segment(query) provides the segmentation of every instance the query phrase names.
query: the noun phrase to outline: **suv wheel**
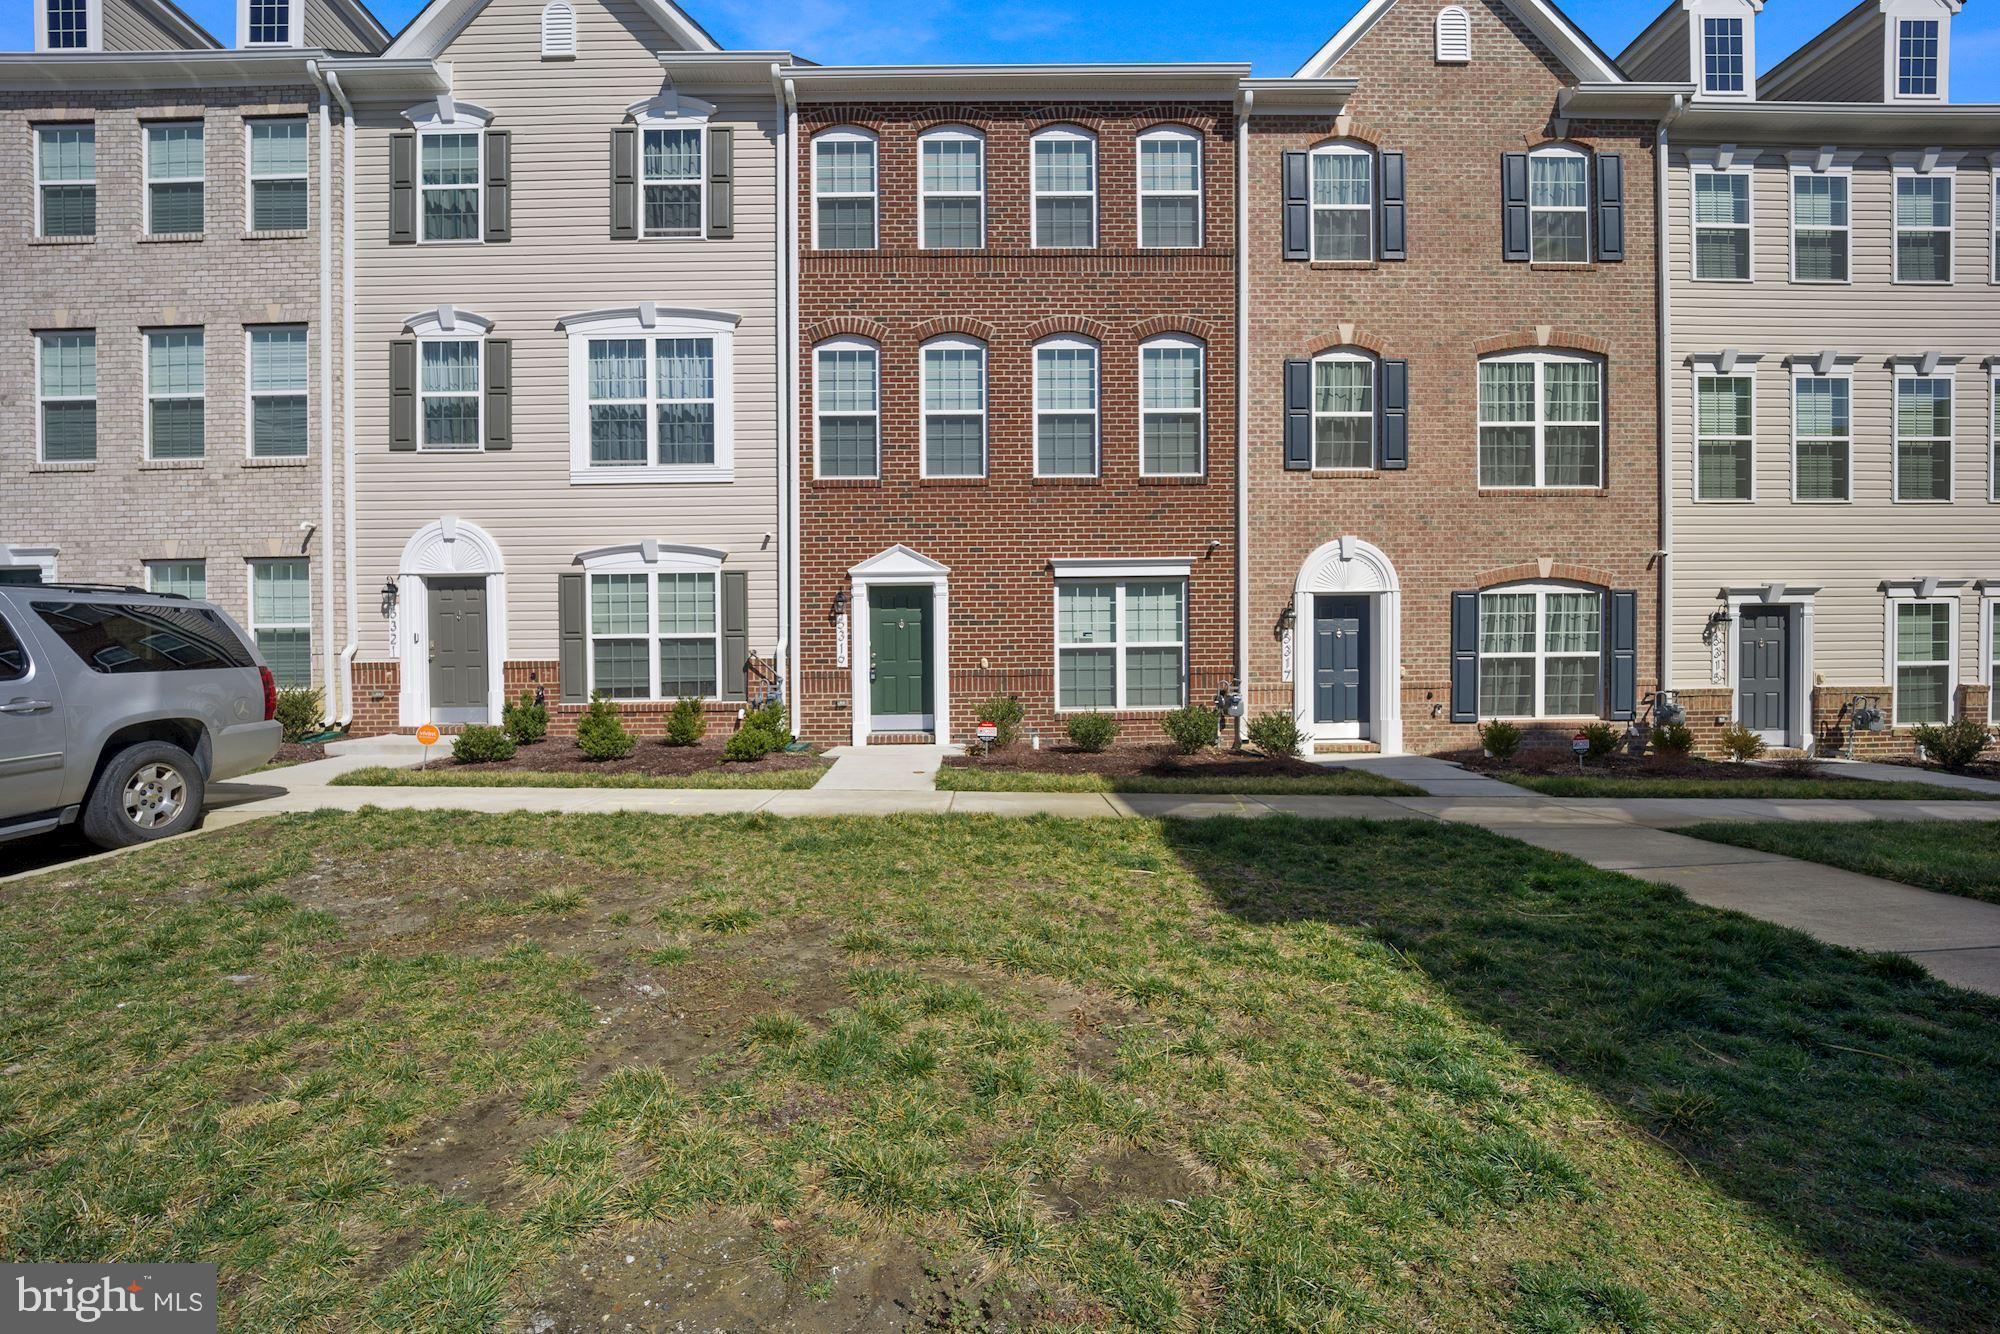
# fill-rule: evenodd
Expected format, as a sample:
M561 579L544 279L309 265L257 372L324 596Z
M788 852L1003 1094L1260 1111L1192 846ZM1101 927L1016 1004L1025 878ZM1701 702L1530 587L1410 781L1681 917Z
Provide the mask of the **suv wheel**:
M85 804L80 823L87 840L102 847L115 848L172 836L192 829L200 820L205 794L205 782L192 755L167 742L143 742L120 751L108 761Z

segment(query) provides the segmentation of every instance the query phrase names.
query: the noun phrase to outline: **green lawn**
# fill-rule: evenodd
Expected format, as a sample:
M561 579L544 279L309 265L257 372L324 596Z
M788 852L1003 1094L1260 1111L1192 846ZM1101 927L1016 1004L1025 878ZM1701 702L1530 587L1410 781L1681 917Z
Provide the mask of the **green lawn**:
M863 820L374 812L269 819L4 887L0 914L0 1255L9 1260L208 1260L221 1266L225 1329L597 1328L614 1305L649 1327L851 1329L906 1320L959 1329L1027 1316L1062 1331L1377 1327L1564 1330L1984 1327L2000 1307L1999 1002L1946 988L1906 959L1847 953L1483 831L1428 822Z
M1810 800L1994 800L1987 794L1926 784L1839 778L1823 779L1776 776L1747 776L1741 779L1632 778L1607 775L1537 775L1497 772L1487 775L1547 796L1583 798L1628 798L1633 797Z
M1841 824L1706 823L1674 831L1717 842L1814 861L1916 886L2000 904L2000 823L1944 821L1873 821Z
M1290 778L1186 778L1039 772L946 766L938 771L936 786L939 791L986 792L1063 792L1276 795L1353 795L1398 796L1422 795L1420 789L1361 770L1336 770L1325 774Z
M812 767L774 768L763 769L749 763L686 775L659 775L625 772L530 771L448 763L421 769L381 766L356 769L330 780L329 786L610 788L804 789L813 787L832 764L828 762Z

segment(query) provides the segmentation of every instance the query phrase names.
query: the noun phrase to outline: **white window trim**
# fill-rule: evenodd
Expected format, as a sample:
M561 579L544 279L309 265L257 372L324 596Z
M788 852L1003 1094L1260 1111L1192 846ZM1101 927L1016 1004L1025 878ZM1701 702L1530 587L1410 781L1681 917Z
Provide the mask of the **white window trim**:
M1994 651L1994 634L1996 615L2000 615L2000 584L1993 581L1980 581L1980 609L1978 625L1979 643L1979 662L1977 681L1988 688L1988 723L2000 723L2000 691L1994 688L2000 684L2000 672L1996 672L1996 664L2000 662Z
M307 632L307 657L309 677L315 674L317 649L312 616L312 598L310 594L313 575L313 562L306 555L277 557L247 558L246 563L246 621L252 645L261 657L263 651L257 645L257 635L260 630L303 629ZM267 622L258 620L256 613L256 569L262 565L294 562L305 564L308 583L305 620L293 622Z
M929 129L918 135L916 186L918 248L924 250L957 251L986 248L987 240L987 208L986 191L987 143L983 134L969 127L953 125ZM975 191L929 191L924 187L924 153L927 145L945 141L969 142L979 145L979 184ZM932 199L974 199L979 208L979 239L975 247L930 245L925 235L926 202Z
M143 191L144 234L148 236L171 235L206 235L209 212L206 190L206 125L204 120L195 118L143 120L140 125L142 158L141 182ZM150 162L153 129L193 126L201 128L202 171L199 175L187 177L154 178L151 173ZM199 233L157 233L153 226L154 186L201 183L203 196L203 231Z
M839 336L824 340L812 347L814 479L845 482L861 482L881 479L882 474L883 450L883 358L881 346L872 340L855 336ZM830 413L825 410L822 380L821 353L830 351L866 351L875 358L875 406L872 412L846 410ZM870 473L829 475L824 471L821 449L826 435L821 424L830 416L845 418L872 418L875 423L875 467Z
M636 308L592 312L559 320L557 326L569 339L569 387L572 484L729 483L734 481L734 416L733 339L741 317L733 312L664 307L648 300ZM714 345L715 461L710 465L661 465L657 461L656 415L650 411L655 387L650 340L661 338L711 338ZM590 423L588 389L588 352L591 339L642 338L648 340L648 461L644 466L594 467L590 460Z
M1028 163L1030 194L1031 249L1071 250L1094 249L1100 244L1100 204L1099 197L1100 145L1096 134L1074 126L1053 126L1038 131L1029 138ZM1043 191L1035 184L1035 159L1038 144L1060 140L1078 141L1090 144L1090 185L1085 191ZM1056 246L1045 243L1039 235L1038 204L1043 198L1052 199L1088 198L1090 202L1091 238L1085 246Z
M303 45L303 28L302 13L306 0L287 0L286 35L284 39L274 42L251 42L250 37L250 0L236 0L238 44L244 49L296 48Z
M1477 490L1495 492L1538 490L1586 492L1602 490L1606 484L1607 452L1605 410L1608 368L1604 358L1556 351L1534 350L1494 354L1479 358L1475 364L1474 401L1475 418L1475 478ZM1536 364L1534 387L1535 482L1528 486L1487 484L1479 476L1479 433L1486 428L1521 427L1525 422L1490 422L1479 416L1477 368L1489 363L1517 363L1521 362ZM1551 363L1591 363L1598 367L1599 392L1596 424L1598 436L1598 482L1588 484L1551 484L1546 481L1546 433L1548 426L1544 367ZM1584 423L1558 423L1574 427Z
M297 331L306 335L308 363L310 362L312 335L309 326L303 323L244 325L244 446L246 458L303 462L312 456L312 398L309 372L306 378L306 386L296 391L260 391L254 388L254 337L257 332ZM305 399L306 449L303 453L262 455L256 453L255 422L255 402L258 397L290 398L299 397ZM421 383L419 379L418 429L421 446Z
M1726 372L1717 365L1702 365L1698 360L1692 372L1690 424L1693 432L1694 450L1690 479L1693 503L1704 505L1743 505L1756 503L1758 496L1756 429L1759 409L1757 380L1753 364L1738 363L1738 368ZM1705 379L1749 381L1751 397L1751 433L1747 436L1705 436L1701 429L1701 382ZM1705 496L1701 490L1701 447L1704 439L1748 444L1750 455L1750 492L1748 496Z
M1096 712L1162 714L1187 705L1189 688L1188 644L1189 590L1186 572L1154 576L1129 571L1089 578L1075 573L1060 573L1055 581L1051 603L1054 646L1052 703L1058 715ZM1127 639L1127 590L1130 583L1180 583L1180 638L1175 641L1138 641ZM1061 638L1061 596L1065 586L1094 586L1109 584L1113 589L1113 640L1083 644L1065 644ZM1111 649L1114 668L1114 702L1108 710L1092 706L1064 706L1061 701L1061 660L1065 651L1098 650ZM1128 702L1126 650L1178 648L1180 657L1180 700L1176 703L1164 705L1133 705Z
M872 228L870 245L861 248L845 247L841 249L879 249L881 242L881 155L878 135L850 125L826 129L812 136L810 143L811 201L811 237L814 250L821 250L820 225L821 202L829 199L850 200L866 198L871 202ZM861 142L870 145L872 156L874 189L866 194L855 192L824 192L821 187L820 144L836 142Z
M1475 711L1483 718L1520 722L1580 718L1603 719L1608 712L1608 688L1605 647L1610 632L1607 590L1592 585L1552 581L1499 585L1478 590L1482 641L1485 615L1483 601L1489 595L1534 594L1535 600L1533 632L1535 649L1530 653L1487 653L1481 644L1477 653L1483 678L1484 664L1489 660L1533 660L1533 713L1488 715L1475 703ZM1597 596L1599 615L1599 651L1593 655L1577 653L1550 653L1547 648L1547 602L1549 594L1574 594L1579 593ZM1596 658L1599 713L1588 715L1549 715L1546 705L1548 660L1587 657Z
M1793 503L1817 506L1850 505L1854 503L1854 376L1849 369L1837 368L1823 374L1808 365L1793 368L1790 376L1791 398L1791 499ZM1799 448L1804 438L1799 428L1799 382L1809 379L1845 381L1848 387L1849 420L1846 440L1847 462L1847 496L1838 498L1804 498L1799 493ZM1829 441L1838 437L1810 437L1815 442Z
M1853 215L1854 202L1853 173L1850 165L1832 166L1822 170L1812 166L1795 165L1789 174L1788 187L1789 242L1788 246L1789 280L1795 284L1818 287L1853 285L1854 272ZM1809 279L1800 277L1798 271L1798 238L1800 230L1797 207L1798 181L1802 179L1839 179L1846 184L1847 197L1846 201L1847 223L1840 226L1814 229L1841 232L1845 245L1846 277L1839 279Z
M91 395L67 395L47 396L43 392L42 364L46 338L89 334L92 338L94 362L97 345L96 329L44 329L35 332L35 417L36 461L43 464L52 462L46 458L45 426L43 405L48 402L97 402L98 396L94 391ZM94 467L101 449L94 451L88 465ZM82 467L86 461L66 461L72 466Z
M143 459L155 462L151 407L155 399L150 380L152 339L154 335L193 332L201 334L203 357L203 384L201 393L161 394L157 396L163 401L199 400L204 404L204 437L202 454L188 459L157 460L184 465L195 464L206 460L209 456L206 405L206 326L163 326L141 329L143 438Z
M1692 49L1691 71L1698 86L1698 94L1702 99L1740 101L1754 100L1756 76L1755 43L1755 11L1746 6L1739 12L1695 13L1689 26ZM1706 63L1707 47L1706 23L1711 20L1734 20L1739 23L1741 36L1742 86L1734 90L1720 91L1708 88Z
M1941 162L1927 171L1921 164L1898 162L1893 166L1890 205L1890 258L1893 285L1948 287L1955 281L1957 270L1955 250L1958 211L1956 197L1956 167ZM1947 225L1941 228L1933 226L1906 228L1899 222L1897 206L1900 195L1900 183L1905 180L1942 178L1946 185ZM1910 279L1902 276L1900 266L1900 238L1905 233L1944 233L1947 274L1941 279Z
M42 122L35 124L31 149L33 155L35 230L36 238L47 237L44 204L45 186L90 186L94 193L99 186L95 168L90 179L48 180L42 176L41 134L49 130L88 128L92 130L94 147L96 122L87 120ZM62 239L80 242L84 237L66 238ZM38 13L44 0L36 0ZM98 230L94 227L89 237L94 238ZM93 150L93 167L95 167L95 155Z
M1375 470L1380 464L1380 362L1371 353L1343 348L1326 351L1312 359L1312 381L1313 471L1354 473ZM1367 413L1323 412L1318 408L1317 369L1321 363L1350 362L1363 365L1367 371L1369 406ZM1321 419L1335 420L1365 417L1369 424L1368 441L1368 462L1360 466L1322 464L1319 459L1317 425Z
M727 554L711 548L647 542L582 553L576 558L585 575L586 678L590 692L596 692L595 646L599 639L623 641L641 637L627 634L597 634L592 617L592 582L597 576L619 574L644 576L646 580L648 689L646 697L619 696L622 704L671 703L680 697L661 694L660 641L711 639L715 665L716 693L700 697L709 701L721 699L724 687L722 652L722 567ZM664 635L660 629L659 576L667 574L704 574L710 577L714 628L710 635Z
M1690 163L1689 186L1690 263L1689 277L1692 282L1746 284L1755 282L1757 269L1756 240L1755 150L1740 150L1746 160L1733 162L1728 165L1696 161ZM1703 176L1742 176L1746 181L1746 221L1742 223L1704 223L1700 221L1696 201L1697 183ZM1699 271L1699 236L1704 229L1740 231L1746 233L1748 262L1746 275L1739 278L1702 277Z
M1886 13L1884 28L1884 99L1891 103L1933 104L1949 101L1950 14L1935 5L1888 4L1883 6ZM1900 63L1901 28L1904 22L1935 22L1938 28L1936 91L1928 94L1904 93L1901 88Z
M101 52L103 32L101 0L86 0L86 44L82 47L68 47L57 49L56 54ZM38 53L50 53L47 0L33 0L34 22L34 50Z
M255 222L255 185L260 182L302 181L306 184L308 229L310 225L312 196L310 160L311 138L310 117L292 116L246 118L244 126L244 162L246 178L244 193L244 228L246 232L258 232ZM304 124L307 128L308 166L297 173L257 173L252 165L254 157L254 128L260 124L279 124L284 123Z
M1205 244L1205 154L1201 135L1186 127L1177 125L1162 125L1149 129L1138 136L1135 148L1135 178L1136 198L1135 233L1142 248L1161 249L1198 250ZM1191 190L1148 190L1144 185L1144 146L1147 141L1180 140L1192 145L1194 152L1195 187ZM1144 233L1144 207L1148 197L1171 198L1186 198L1192 195L1196 209L1196 229L1193 244L1185 246L1147 245Z
M944 335L927 340L918 348L918 381L920 436L920 477L927 479L967 480L987 478L990 467L990 354L986 343L961 335ZM931 350L976 351L980 357L981 409L977 414L959 411L936 411L939 416L966 417L977 416L980 428L980 467L977 473L933 473L929 467L929 426L933 411L923 399L928 390L927 357ZM817 355L815 355L815 374L817 378ZM816 426L815 441L820 437ZM878 380L878 407L880 393Z
M1989 364L1986 380L1989 415L1989 447L1987 453L1989 476L1988 496L1989 502L2000 503L2000 360Z
M1031 441L1033 478L1099 478L1103 471L1103 359L1101 346L1093 340L1076 335L1056 335L1037 341L1030 350ZM1078 409L1042 409L1039 399L1039 378L1040 352L1044 350L1083 349L1091 352L1093 360L1093 408L1089 410L1093 429L1093 468L1087 473L1047 473L1041 469L1040 422L1043 415L1068 416L1082 415Z
M456 100L447 93L404 110L402 117L416 132L414 171L416 244L457 246L484 244L484 209L486 188L484 150L484 132L493 115L476 104ZM465 186L425 186L423 179L423 148L426 135L472 135L475 139L475 163L479 177L472 187L476 209L473 233L470 237L430 239L425 234L424 198L427 190L453 190L469 188Z
M1312 262L1339 263L1371 263L1379 257L1377 167L1375 150L1366 144L1344 140L1317 145L1311 150L1308 161L1309 247ZM1367 168L1365 176L1368 187L1368 201L1362 205L1319 204L1316 198L1316 165L1319 158L1334 156L1359 156L1366 160ZM1323 255L1317 250L1318 228L1313 223L1321 212L1332 213L1360 212L1366 221L1364 254L1357 258L1349 257L1339 258Z
M1892 503L1928 506L1952 504L1956 497L1956 418L1959 406L1953 368L1941 367L1935 372L1927 374L1916 368L1892 366L1889 371ZM1947 495L1934 499L1904 498L1901 493L1900 461L1902 438L1900 430L1900 382L1905 379L1944 382L1951 390L1950 415L1951 433L1944 438L1947 447ZM1935 441L1938 437L1925 436L1918 439Z
M1528 153L1529 260L1532 265L1551 267L1575 266L1592 262L1597 257L1591 215L1595 197L1591 152L1574 144L1556 143L1537 146ZM1555 158L1577 158L1583 160L1585 201L1581 206L1535 205L1534 200L1534 169L1536 161ZM1551 214L1578 213L1583 218L1584 257L1580 260L1542 259L1534 254L1535 216L1542 213Z
M1135 369L1138 376L1138 435L1140 475L1148 477L1205 477L1208 416L1206 345L1199 340L1185 334L1164 334L1149 338L1140 344ZM1185 409L1148 407L1146 401L1145 357L1148 350L1162 347L1193 349L1197 355L1197 389L1198 405L1194 411L1197 421L1197 459L1195 469L1185 472L1166 472L1150 470L1146 465L1146 420L1152 415L1175 416L1185 415Z
M1955 592L1927 596L1919 589L1908 591L1893 587L1885 599L1884 638L1885 680L1889 687L1892 702L1891 725L1899 728L1923 725L1903 721L1901 713L1902 696L1898 688L1899 646L1897 631L1898 608L1905 606L1934 605L1947 607L1949 632L1948 655L1943 664L1946 668L1946 723L1959 716L1958 690L1960 683L1960 600ZM1929 659L1909 664L1916 666L1937 665Z
M1989 283L2000 285L2000 160L1993 160L1988 194L1989 212L1992 223L1989 248Z
M485 340L487 329L468 323L450 330L436 329L415 331L417 346L415 396L415 432L417 453L470 454L484 449L484 378L486 366ZM459 393L427 392L423 386L423 363L426 344L471 343L476 346L475 388L470 395ZM476 405L474 443L467 445L431 445L426 442L424 405L426 397L459 398L473 397Z
M203 592L200 597L205 601L207 592L206 562L204 558L163 557L144 561L143 565L145 581L145 587L148 592L157 592L155 574L158 567L164 565L189 565L202 567Z

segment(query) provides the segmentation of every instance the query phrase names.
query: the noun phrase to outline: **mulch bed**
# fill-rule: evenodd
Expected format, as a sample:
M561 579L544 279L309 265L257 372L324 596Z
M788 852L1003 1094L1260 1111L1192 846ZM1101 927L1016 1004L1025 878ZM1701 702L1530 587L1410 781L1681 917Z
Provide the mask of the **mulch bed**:
M1511 759L1502 762L1474 749L1444 753L1436 758L1454 762L1475 773L1497 776L1504 775L1712 781L1724 782L1776 778L1845 778L1809 761L1744 764L1714 761L1695 757L1673 758L1652 754L1637 756L1621 752L1586 762L1580 771L1574 753L1551 749L1518 751Z
M276 752L266 764L284 765L313 762L326 758L325 746L320 743L282 743Z
M1325 777L1330 770L1295 758L1267 756L1257 752L1211 749L1192 755L1181 755L1169 745L1115 745L1102 752L1089 753L1067 743L1047 744L1037 751L1025 743L1019 743L988 754L947 757L943 762L946 767L1066 774L1096 774L1111 777L1184 778L1252 778Z
M632 754L624 759L599 761L587 758L572 738L549 739L519 748L511 760L464 766L444 760L444 767L478 769L482 771L517 770L546 773L561 772L606 774L627 773L654 776L683 776L725 768L738 771L813 768L825 763L812 753L774 753L758 761L728 761L723 756L724 736L692 747L669 747L657 738L639 738Z

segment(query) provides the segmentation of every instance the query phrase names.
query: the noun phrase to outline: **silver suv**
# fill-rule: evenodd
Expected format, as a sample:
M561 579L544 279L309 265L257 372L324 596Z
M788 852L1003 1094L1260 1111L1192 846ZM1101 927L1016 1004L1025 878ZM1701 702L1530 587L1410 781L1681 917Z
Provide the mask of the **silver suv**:
M79 822L85 838L102 847L119 847L184 832L200 822L208 781L241 775L268 762L281 741L274 679L246 635L228 615L212 604L134 589L58 584L0 586L0 841Z

